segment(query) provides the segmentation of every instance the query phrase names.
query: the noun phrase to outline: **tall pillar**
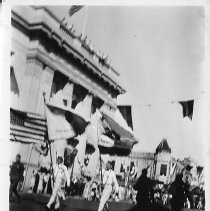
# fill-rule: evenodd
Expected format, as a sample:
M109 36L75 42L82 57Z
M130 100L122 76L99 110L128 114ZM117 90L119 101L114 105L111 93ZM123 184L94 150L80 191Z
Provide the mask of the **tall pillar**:
M39 89L38 96L36 104L36 108L35 112L40 114L45 115L44 110L44 105L43 92L45 92L46 96L45 94L46 101L49 101L52 85L53 82L54 70L53 71L50 67L46 66L43 70L42 73L40 83Z
M25 89L28 89L26 98L27 100L26 104L27 106L26 110L29 112L36 112L36 106L38 98L41 81L42 74L43 68L43 64L40 62L34 59L35 60L29 60L26 67L25 77L27 78L27 83Z
M81 114L86 118L88 119L90 118L92 106L93 96L92 94L88 93L85 97L83 101L79 103L78 104L75 108L75 110Z
M67 106L70 107L71 107L72 101L73 91L74 87L74 83L73 83L69 81L68 83L67 81L67 83L63 89L63 95L64 97L67 101Z
M118 174L120 173L121 163L121 161L119 157L116 158L115 169L115 173Z
M100 154L98 146L95 150L95 151L90 157L89 163L87 167L89 173L90 171L92 176L94 176L96 173L96 171L99 159Z
M58 91L52 99L51 97L51 102L56 104L59 105L63 105L63 100L66 99L67 99L67 106L69 107L71 106L73 90L73 86L74 84L70 82L68 82L63 89L63 90ZM56 161L56 154L58 154L64 157L64 151L67 144L66 141L66 139L57 139L59 140L55 140L52 145L52 153L53 163L57 162ZM51 88L50 89L48 93L50 94L48 96L46 92L46 99L49 99L50 95ZM53 75L52 74L52 79L50 88L52 85L53 77ZM40 93L41 98L42 97L42 93Z
M87 140L85 133L83 133L79 138L79 144L77 146L78 151L77 155L75 159L75 166L74 175L75 173L77 175L81 173L79 171L80 167L79 163L83 164L84 162L86 148L86 144ZM81 105L78 110L75 107L75 111L76 110L84 116L88 119L89 117L90 119L92 103L93 97L92 95L88 93L84 99Z

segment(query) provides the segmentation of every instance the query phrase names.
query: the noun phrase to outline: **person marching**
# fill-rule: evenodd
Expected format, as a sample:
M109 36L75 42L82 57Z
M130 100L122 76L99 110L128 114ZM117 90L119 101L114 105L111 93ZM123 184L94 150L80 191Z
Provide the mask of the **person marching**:
M112 169L112 166L110 162L108 162L106 166L106 171L104 172L103 179L103 185L104 187L100 201L98 211L102 211L103 210L105 205L109 198L113 190L113 186L116 193L118 193L119 189L119 185L118 185L115 173Z
M139 178L136 183L133 187L137 192L138 190L136 198L137 204L137 208L141 210L145 210L150 209L151 205L151 204L154 200L154 193L152 181L147 176L147 169L143 169L142 171L142 175Z
M21 200L17 190L17 185L18 187L19 182L23 182L24 178L23 174L24 170L24 166L21 162L20 159L21 161L21 156L22 155L18 154L16 156L16 161L14 162L13 163L10 170L10 190L9 199L11 199L13 193L15 194L18 200L19 203Z
M55 204L55 210L59 210L60 206L59 197L59 193L61 190L62 181L66 178L67 182L67 186L70 187L70 176L68 172L67 168L63 163L64 161L62 156L60 155L58 155L57 158L57 163L53 168L53 170L55 181L53 189L52 194L49 201L47 205L45 206L46 210L51 210L51 207L54 202Z
M181 211L184 207L184 203L187 197L189 200L190 204L192 204L192 201L191 196L189 190L189 186L188 184L183 182L183 175L184 174L180 173L178 174L177 174L174 182L172 183L170 188L172 192L171 206L171 210L174 211Z

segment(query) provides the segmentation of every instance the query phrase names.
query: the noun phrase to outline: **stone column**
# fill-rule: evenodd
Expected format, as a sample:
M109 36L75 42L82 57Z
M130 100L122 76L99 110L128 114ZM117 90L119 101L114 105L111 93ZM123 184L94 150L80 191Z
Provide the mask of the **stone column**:
M74 174L76 175L80 174L79 169L80 169L79 162L83 164L84 162L85 153L86 149L86 145L87 139L85 135L85 133L83 133L79 138L79 144L77 146L78 152L76 158L75 157ZM82 105L78 111L80 113L88 119L89 118L90 118L92 102L93 97L89 92L84 99L82 103ZM76 107L75 110L77 110Z
M39 91L37 100L36 105L36 113L38 113L44 115L45 115L44 107L44 103L43 92L45 92L46 96L45 94L46 101L49 101L52 85L53 82L54 70L53 70L49 67L47 66L43 69L40 81Z
M76 106L75 109L76 110L80 113L87 119L89 119L91 114L92 103L93 99L93 95L89 93L85 96L85 97L80 106Z
M36 106L39 94L40 87L42 74L43 68L43 64L40 62L34 59L35 60L31 60L27 61L25 76L27 79L26 88L25 86L26 94L26 102L27 108L26 108L28 112L36 112Z
M67 101L67 106L70 107L71 107L72 101L73 91L74 87L74 83L69 81L68 83L67 81L67 83L63 89L63 95L64 97Z
M118 174L120 173L121 164L121 160L118 156L116 159L115 168L115 173Z
M71 106L73 90L73 86L74 84L70 82L68 82L65 86L63 90L61 90L55 94L54 98L51 98L51 102L53 102L58 105L63 105L63 100L66 99L67 99L67 106L69 107ZM57 139L59 140L55 140L52 145L52 151L53 163L57 162L56 161L56 153L62 156L64 156L64 151L67 144L66 141L66 139ZM48 99L50 95L50 91L48 97L46 92L46 99ZM52 79L53 81L53 76ZM50 90L51 92L51 89Z
M99 160L100 152L99 154L99 149L97 148L96 147L95 151L90 157L89 163L87 167L88 172L91 172L92 177L93 176L97 173L96 171Z

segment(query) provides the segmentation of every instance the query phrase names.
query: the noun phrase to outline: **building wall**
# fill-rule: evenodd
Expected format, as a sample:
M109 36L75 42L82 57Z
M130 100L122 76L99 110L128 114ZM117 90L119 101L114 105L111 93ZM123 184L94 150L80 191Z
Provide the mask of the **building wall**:
M171 153L167 152L166 152L162 151L164 152L159 153L156 155L155 156L155 160L157 161L156 166L155 175L155 179L157 179L163 182L167 182L167 179L169 175L170 167ZM165 168L166 166L166 171L164 175L164 170L161 168ZM160 171L163 170L163 172Z
M18 60L18 62L21 66L21 68L25 70L23 65L27 65L26 69L32 69L31 71L27 70L25 74L28 76L31 72L35 84L31 85L35 87L31 89L25 89L29 92L26 92L26 98L20 100L22 103L24 99L27 101L21 104L27 105L28 97L29 93L35 96L34 101L36 101L37 94L35 90L39 89L43 82L39 82L45 76L42 76L42 71L46 66L52 70L51 77L54 71L58 71L67 76L69 80L76 84L80 84L93 94L97 96L107 103L112 107L116 107L116 94L110 86L104 81L106 79L98 79L98 76L94 75L90 69L89 69L83 64L67 53L65 46L56 44L52 39L47 39L42 37L44 36L40 33L32 33L29 39L29 35L24 34L22 28L16 24L15 27L12 27L12 41L13 39L12 45L14 46L20 43L20 45L24 45L24 54L21 54L23 60ZM34 23L45 22L56 32L64 39L66 39L66 42L76 48L74 40L73 40L63 32L60 28L59 22L52 17L43 9L35 10L28 6L22 7L14 7L13 9L15 13L26 19L30 23ZM35 106L34 102L30 102L28 106L28 111L43 113L42 108L40 111L40 105ZM37 60L42 63L43 63L43 67L33 61L31 60ZM104 70L104 75L108 75L111 71ZM31 81L27 79L29 86ZM36 81L41 83L37 85ZM82 48L80 47L80 51L82 52ZM18 56L20 53L18 49ZM35 68L37 70L32 70ZM39 99L39 93L38 96Z
M109 157L109 161L115 161L115 165L114 170L117 175L119 175L123 176L124 173L123 172L121 167L124 165L130 167L131 163L132 162L133 162L136 168L137 172L137 177L139 177L140 176L142 171L144 168L148 168L148 177L150 174L150 169L152 169L147 167L153 166L152 165L154 161L154 153L153 153L135 152L133 154L132 152L129 156L125 157L115 156L111 156Z
M25 75L26 65L26 58L29 42L29 38L23 33L16 29L17 28L12 27L12 34L11 51L15 53L12 57L11 64L14 68L14 70L19 90L19 96L16 98L11 98L11 105L16 108L18 108L22 110L26 110L27 106L27 91L29 86L27 83L27 79Z
M107 70L103 70L103 74L99 75L94 74L90 66L85 65L86 60L81 61L76 58L76 56L72 56L65 48L66 46L58 40L58 36L62 37L63 40L74 49L80 50L78 54L84 55L83 54L81 46L66 34L60 30L60 24L56 18L49 14L48 10L42 9L35 9L29 6L22 6L12 8L12 42L11 51L13 52L11 65L14 70L14 76L17 82L19 93L17 94L11 93L11 107L20 110L34 113L44 115L44 104L43 91L46 95L46 100L55 101L67 102L66 106L72 107L73 93L77 86L83 87L87 92L83 102L85 108L82 112L89 118L92 110L91 107L94 99L98 98L107 105L105 107L113 113L116 107L117 79L116 82L115 87L111 86L105 77L107 72L109 74ZM18 143L11 143L11 151L15 153L11 153L11 161L14 160L14 154L18 153L22 154L22 160L24 163L28 162L30 155L30 145L25 145ZM52 89L55 75L58 72L67 78L67 82L60 92L55 93L52 96ZM39 31L30 31L30 24L45 22L50 28L51 34L46 35L37 27ZM64 149L67 140L60 140L51 145L53 154L57 151ZM81 135L81 143L77 146L79 150L77 156L81 159L84 157L85 153L86 142ZM30 164L37 167L39 154L33 151L32 150ZM97 149L94 158L98 158ZM30 34L25 28L29 27ZM77 170L78 164L75 164L75 168ZM53 160L55 161L55 156L53 156Z
M158 154L146 152L132 152L129 156L125 157L113 156L109 156L109 161L115 161L114 172L115 170L116 175L119 175L123 177L124 173L125 172L121 171L121 165L130 166L131 162L134 162L137 172L137 178L141 175L143 168L147 168L148 172L147 176L153 179L161 181L165 183L169 183L173 181L174 181L176 173L181 172L181 170L185 167L182 165L177 161L172 158L171 153L162 151L163 152L158 153ZM166 174L165 176L161 175L161 165L166 165ZM173 165L174 169L173 170L171 166L173 162L177 165Z

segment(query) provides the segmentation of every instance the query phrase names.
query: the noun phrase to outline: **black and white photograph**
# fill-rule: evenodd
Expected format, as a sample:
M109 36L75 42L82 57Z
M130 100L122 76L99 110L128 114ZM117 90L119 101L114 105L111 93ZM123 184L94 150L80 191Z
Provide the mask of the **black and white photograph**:
M8 206L4 210L15 211L126 211L189 211L208 210L206 199L208 172L209 141L205 134L210 125L207 119L208 86L206 70L207 46L207 5L203 2L192 3L184 1L176 4L156 4L146 4L108 1L110 3L77 3L69 1L54 4L47 1L33 3L24 1L19 5L18 1L4 8L10 8L9 17L9 24L3 26L4 33L3 42L7 40L5 55L8 64L4 66L1 76L1 84L8 74L8 131L7 138L3 138L8 150L7 157L5 147L0 147L2 152L1 166L6 167L4 173L8 178L2 177L1 182L7 181L3 198L8 199ZM5 93L0 97L6 101ZM6 120L0 128L6 127Z

